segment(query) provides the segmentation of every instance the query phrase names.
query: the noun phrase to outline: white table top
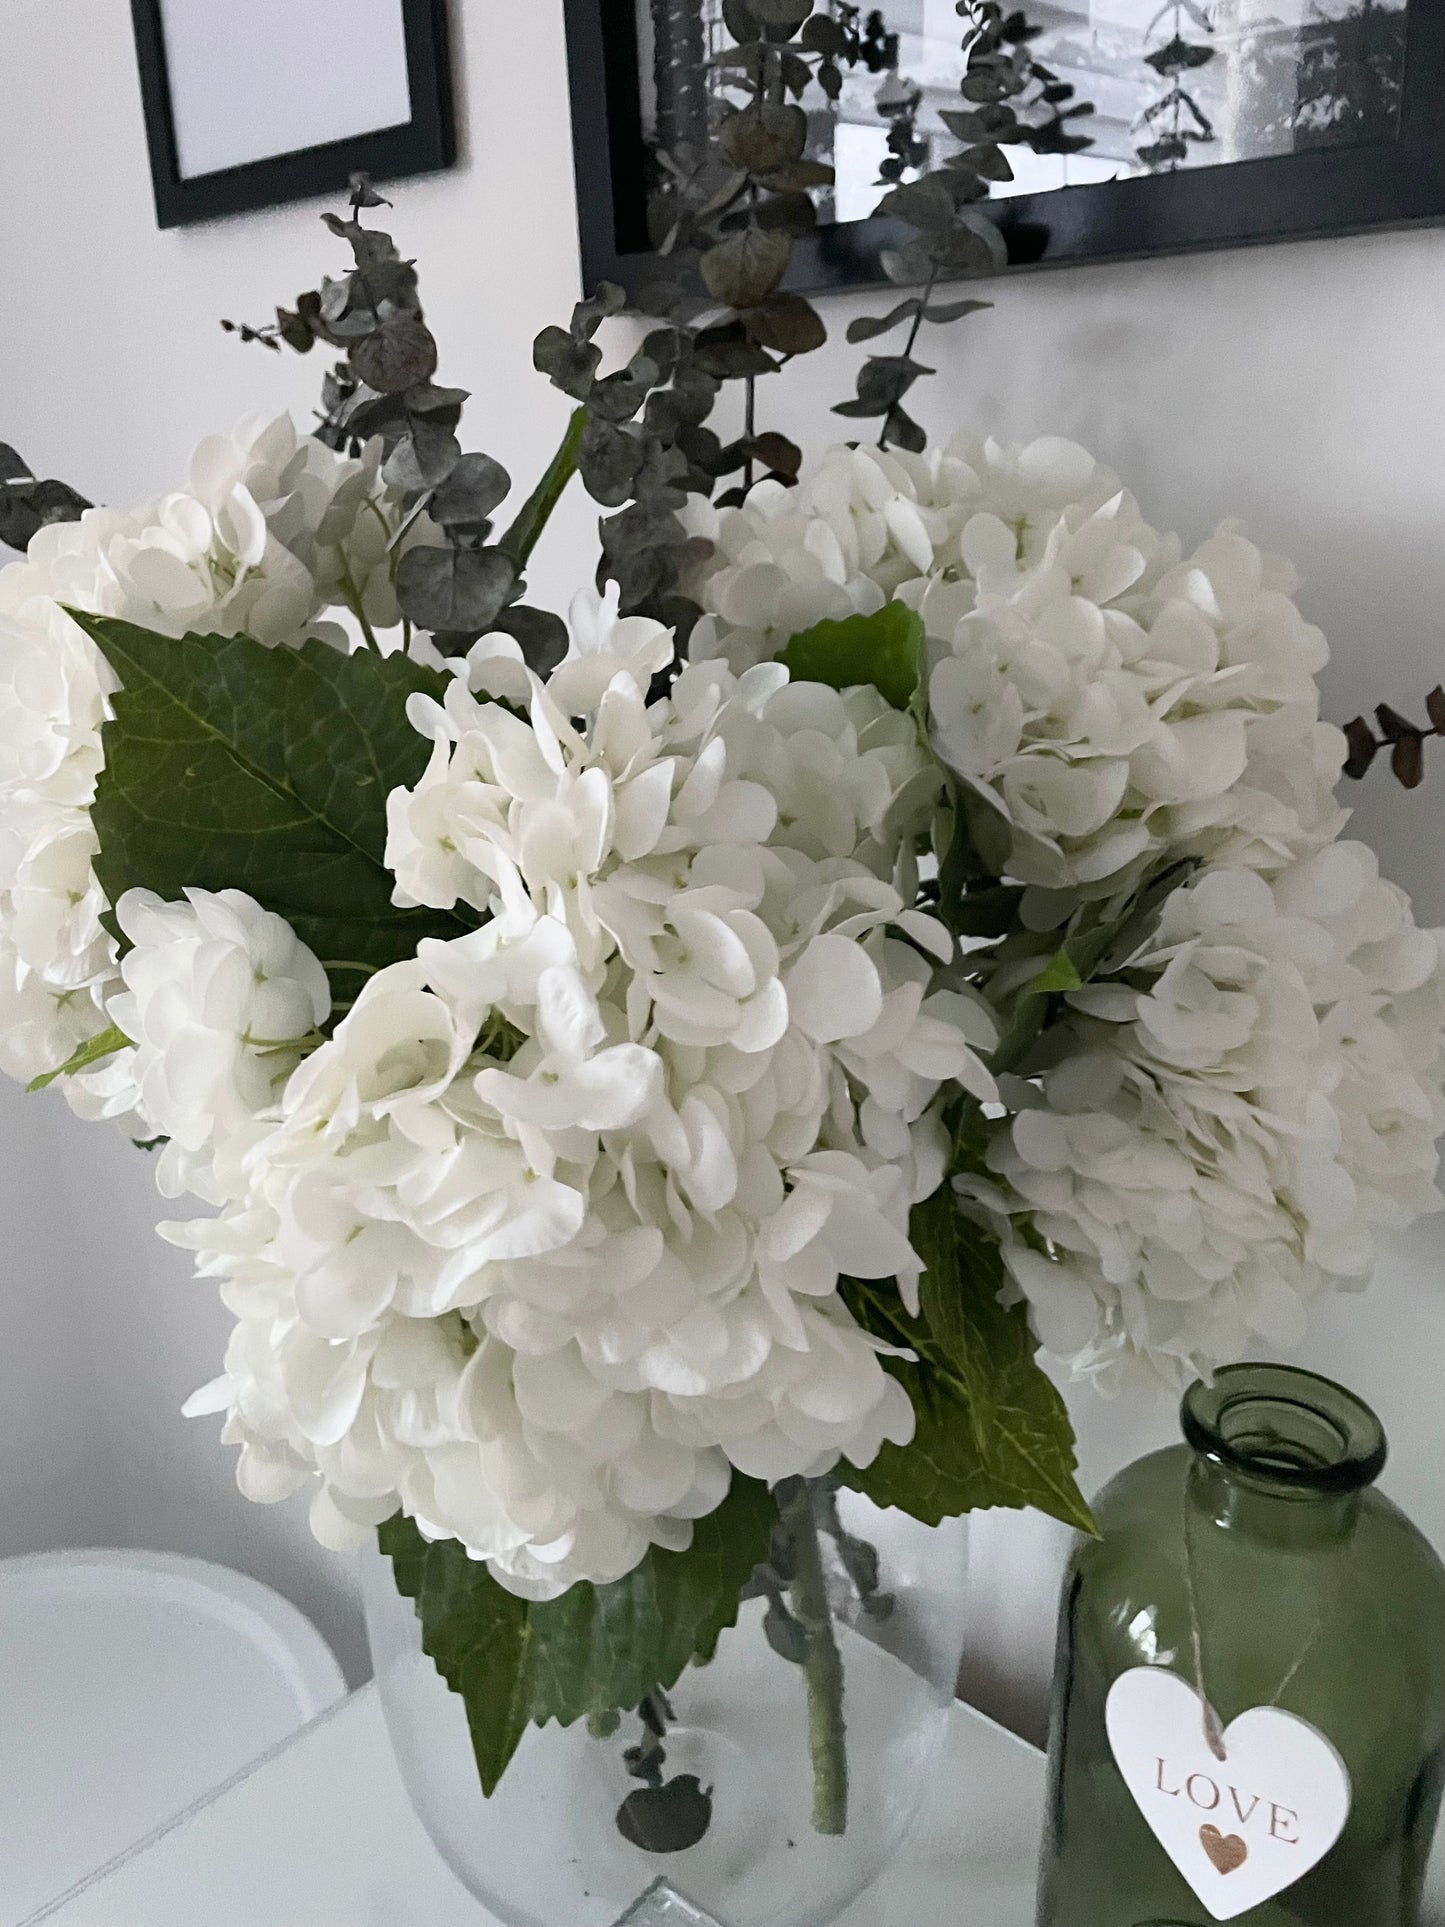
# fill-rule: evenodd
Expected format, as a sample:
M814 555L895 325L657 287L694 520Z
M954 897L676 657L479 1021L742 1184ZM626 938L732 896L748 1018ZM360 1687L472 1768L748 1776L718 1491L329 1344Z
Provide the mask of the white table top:
M315 1722L277 1751L17 1927L240 1927L488 1927L491 1916L470 1898L444 1865L412 1811L396 1770L375 1688L367 1687ZM1043 1760L1039 1752L960 1705L918 1830L898 1864L840 1920L839 1927L955 1927L964 1919L998 1927L1031 1927L1043 1790Z

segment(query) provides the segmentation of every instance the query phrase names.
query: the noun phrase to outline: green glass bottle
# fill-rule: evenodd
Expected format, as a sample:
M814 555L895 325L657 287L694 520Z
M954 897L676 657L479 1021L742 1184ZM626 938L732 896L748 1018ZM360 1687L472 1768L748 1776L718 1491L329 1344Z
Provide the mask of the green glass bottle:
M1186 1443L1141 1459L1108 1484L1094 1508L1101 1536L1077 1547L1063 1590L1038 1927L1203 1927L1225 1918L1243 1927L1414 1927L1445 1774L1445 1568L1415 1526L1373 1486L1385 1462L1385 1436L1372 1411L1342 1387L1309 1373L1273 1365L1236 1365L1188 1391L1181 1412ZM1312 1804L1340 1796L1344 1827ZM1288 1790L1312 1774L1307 1800Z

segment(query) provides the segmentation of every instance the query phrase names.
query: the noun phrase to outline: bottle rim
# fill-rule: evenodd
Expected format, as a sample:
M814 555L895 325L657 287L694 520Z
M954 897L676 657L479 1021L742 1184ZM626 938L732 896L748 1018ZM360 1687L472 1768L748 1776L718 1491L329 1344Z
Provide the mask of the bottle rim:
M1203 1458L1254 1483L1301 1493L1336 1495L1362 1490L1375 1482L1386 1463L1388 1445L1380 1420L1365 1402L1337 1382L1295 1366L1247 1363L1221 1368L1209 1382L1197 1381L1184 1395L1180 1418L1186 1442Z

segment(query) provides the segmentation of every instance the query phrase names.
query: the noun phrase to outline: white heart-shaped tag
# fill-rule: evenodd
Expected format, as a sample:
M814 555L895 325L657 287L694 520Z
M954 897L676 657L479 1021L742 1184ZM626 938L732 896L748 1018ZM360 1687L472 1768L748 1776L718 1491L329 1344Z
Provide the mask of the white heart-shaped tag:
M1339 1837L1351 1809L1349 1772L1332 1743L1310 1723L1274 1707L1255 1707L1238 1716L1223 1733L1224 1760L1217 1759L1206 1738L1203 1703L1194 1688L1166 1668L1141 1666L1123 1674L1111 1688L1106 1705L1106 1731L1116 1764L1141 1813L1169 1857L1214 1920L1228 1921L1291 1887L1322 1859Z

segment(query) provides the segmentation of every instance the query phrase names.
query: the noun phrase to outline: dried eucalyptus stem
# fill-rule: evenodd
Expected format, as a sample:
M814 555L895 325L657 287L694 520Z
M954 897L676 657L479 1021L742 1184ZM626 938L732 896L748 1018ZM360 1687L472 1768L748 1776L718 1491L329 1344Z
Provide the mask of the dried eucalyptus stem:
M848 1807L848 1772L844 1707L844 1671L830 1612L815 1505L815 1482L803 1481L781 1507L781 1518L790 1538L795 1565L790 1597L793 1615L807 1639L802 1661L807 1696L809 1743L814 1778L813 1827L821 1835L840 1836L846 1831Z

